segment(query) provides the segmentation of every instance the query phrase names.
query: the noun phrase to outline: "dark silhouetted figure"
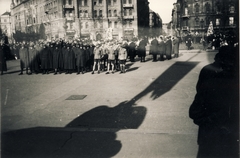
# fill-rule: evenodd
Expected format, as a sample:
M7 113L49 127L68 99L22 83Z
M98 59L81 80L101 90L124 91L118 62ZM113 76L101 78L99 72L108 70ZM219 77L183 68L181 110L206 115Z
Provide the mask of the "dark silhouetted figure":
M239 157L238 153L239 147L238 143L239 137L239 101L238 99L239 95L238 72L237 68L238 66L236 61L237 59L236 55L237 51L233 48L228 46L222 46L219 50L215 57L215 62L206 66L202 69L200 73L198 82L196 87L197 93L193 102L189 110L189 115L192 120L199 126L198 137L198 141L199 149L197 157L200 158L214 158L218 157L231 158Z

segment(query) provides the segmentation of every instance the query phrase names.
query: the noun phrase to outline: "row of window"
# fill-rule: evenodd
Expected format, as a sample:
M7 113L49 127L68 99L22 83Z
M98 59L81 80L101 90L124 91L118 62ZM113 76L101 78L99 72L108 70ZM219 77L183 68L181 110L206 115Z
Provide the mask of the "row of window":
M79 0L79 5L82 6L88 6L88 0ZM118 3L118 0L109 0L107 1L108 5L114 5ZM103 5L103 0L96 0L92 3L95 5ZM72 4L72 0L69 0L65 1L67 0L65 0L64 4L66 4L66 2L68 1L68 4ZM127 0L123 0L123 4L127 4ZM132 0L128 0L128 4L132 4Z
M204 27L204 22L202 18L200 22L199 18L196 18L195 21L195 25L198 26ZM234 25L235 24L234 21L234 17L229 17L228 21L228 25ZM221 23L221 19L220 18L216 18L215 22L216 26L219 26ZM211 18L206 18L205 26L208 26L211 20L209 19Z
M211 12L211 4L209 4L208 1L205 5L204 10L204 12ZM200 6L197 2L194 6L194 11L195 13L199 13L200 11ZM235 7L232 5L230 5L228 9L229 13L235 13ZM189 15L190 13L190 8L187 7L189 6L185 6L185 10L184 11L185 15ZM217 6L216 9L216 13L220 13L222 12L221 7Z

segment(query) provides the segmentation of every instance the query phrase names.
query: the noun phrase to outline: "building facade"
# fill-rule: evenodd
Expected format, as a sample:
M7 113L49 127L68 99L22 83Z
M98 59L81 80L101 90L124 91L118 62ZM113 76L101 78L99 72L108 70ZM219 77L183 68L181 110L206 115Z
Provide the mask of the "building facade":
M153 12L155 11L150 10L149 15L149 36L152 37L157 37L161 35L162 35L162 20L158 13Z
M11 20L11 13L6 11L6 12L1 15L0 18L0 24L1 32L6 35L6 36L11 37L12 33Z
M76 38L105 39L117 38L116 39L126 38L130 39L135 36L144 36L148 34L149 26L149 13L148 0L12 0L11 9L12 18L11 16L13 32L22 32L34 35L39 34L40 38L46 39L55 38Z
M207 30L209 26L210 22L213 22L214 33L235 33L238 28L238 22L239 18L238 13L238 9L239 4L238 0L177 0L173 7L172 16L172 24L173 22L172 28L177 36L184 36L190 33L196 36L206 36Z

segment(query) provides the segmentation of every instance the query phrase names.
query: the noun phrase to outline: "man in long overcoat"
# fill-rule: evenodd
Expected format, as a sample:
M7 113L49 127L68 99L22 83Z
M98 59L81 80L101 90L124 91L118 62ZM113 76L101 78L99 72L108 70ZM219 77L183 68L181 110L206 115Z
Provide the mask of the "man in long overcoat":
M38 59L39 61L38 56L38 51L34 48L34 44L35 43L31 42L28 51L29 49L29 63L30 73L28 74L32 74L32 72L37 73L39 72L39 64Z
M72 49L70 44L67 44L66 47L66 49L63 49L63 54L64 66L65 72L66 70L65 74L71 74L73 70L75 70L76 65L75 56L75 55Z
M238 51L234 50L227 46L225 46L220 48L219 53L216 54L215 58L215 62L206 66L202 69L200 73L198 82L196 87L197 93L193 102L190 107L189 112L189 116L195 124L199 126L198 137L198 142L199 148L197 158L213 157L232 158L238 157L239 151L239 89L238 74L239 72L237 68L238 64L236 60L237 55Z
M179 56L179 38L177 37L173 37L173 42L172 40L173 48L173 53L174 57L178 58Z
M83 45L77 44L76 46L75 53L74 51L76 58L77 74L77 75L80 74L80 70L82 74L84 74L84 70L86 62L86 51L83 47Z
M20 61L20 67L21 71L19 75L22 75L23 73L24 68L26 68L26 74L28 74L29 64L29 54L27 46L25 42L26 41L23 41L21 47L19 51Z
M139 56L141 60L139 61L144 62L145 62L146 53L146 49L147 41L145 38L142 38L139 44L137 49L138 53L138 57Z
M164 61L165 49L165 45L164 41L163 36L160 36L160 40L158 46L158 51L160 55L160 61Z
M153 62L157 61L158 49L158 41L155 36L154 38L151 42L150 50L150 54L152 54L153 58Z
M43 49L41 49L40 56L41 65L42 73L45 74L47 73L48 75L49 73L50 66L49 65L50 61L49 63L50 56L49 47L48 49L46 42L43 46Z
M57 43L55 46L55 50L54 48L52 55L53 63L54 75L58 74L57 73L58 71L60 75L61 72L61 69L62 65L61 67L62 63L61 65L63 58L62 51L60 47L60 44Z
M168 36L167 39L166 44L165 42L165 47L166 57L169 61L172 57L172 43L171 36Z
M4 40L1 40L1 41L0 45L1 43L0 48L0 65L1 75L3 75L3 71L7 71L6 56L4 48Z

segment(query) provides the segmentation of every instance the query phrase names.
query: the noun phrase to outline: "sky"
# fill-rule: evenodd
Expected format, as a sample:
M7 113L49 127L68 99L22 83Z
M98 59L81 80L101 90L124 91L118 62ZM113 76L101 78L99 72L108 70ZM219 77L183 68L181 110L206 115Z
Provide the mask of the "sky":
M159 15L162 19L163 23L169 23L171 20L171 15L173 7L173 3L174 3L178 0L147 0L149 1L149 5L150 9L159 14ZM10 8L11 0L0 0L0 15L7 11L10 11Z
M177 2L177 0L147 0L149 1L149 5L150 9L157 13L158 13L161 18L163 23L169 23L171 20L172 8L173 10L173 4Z

